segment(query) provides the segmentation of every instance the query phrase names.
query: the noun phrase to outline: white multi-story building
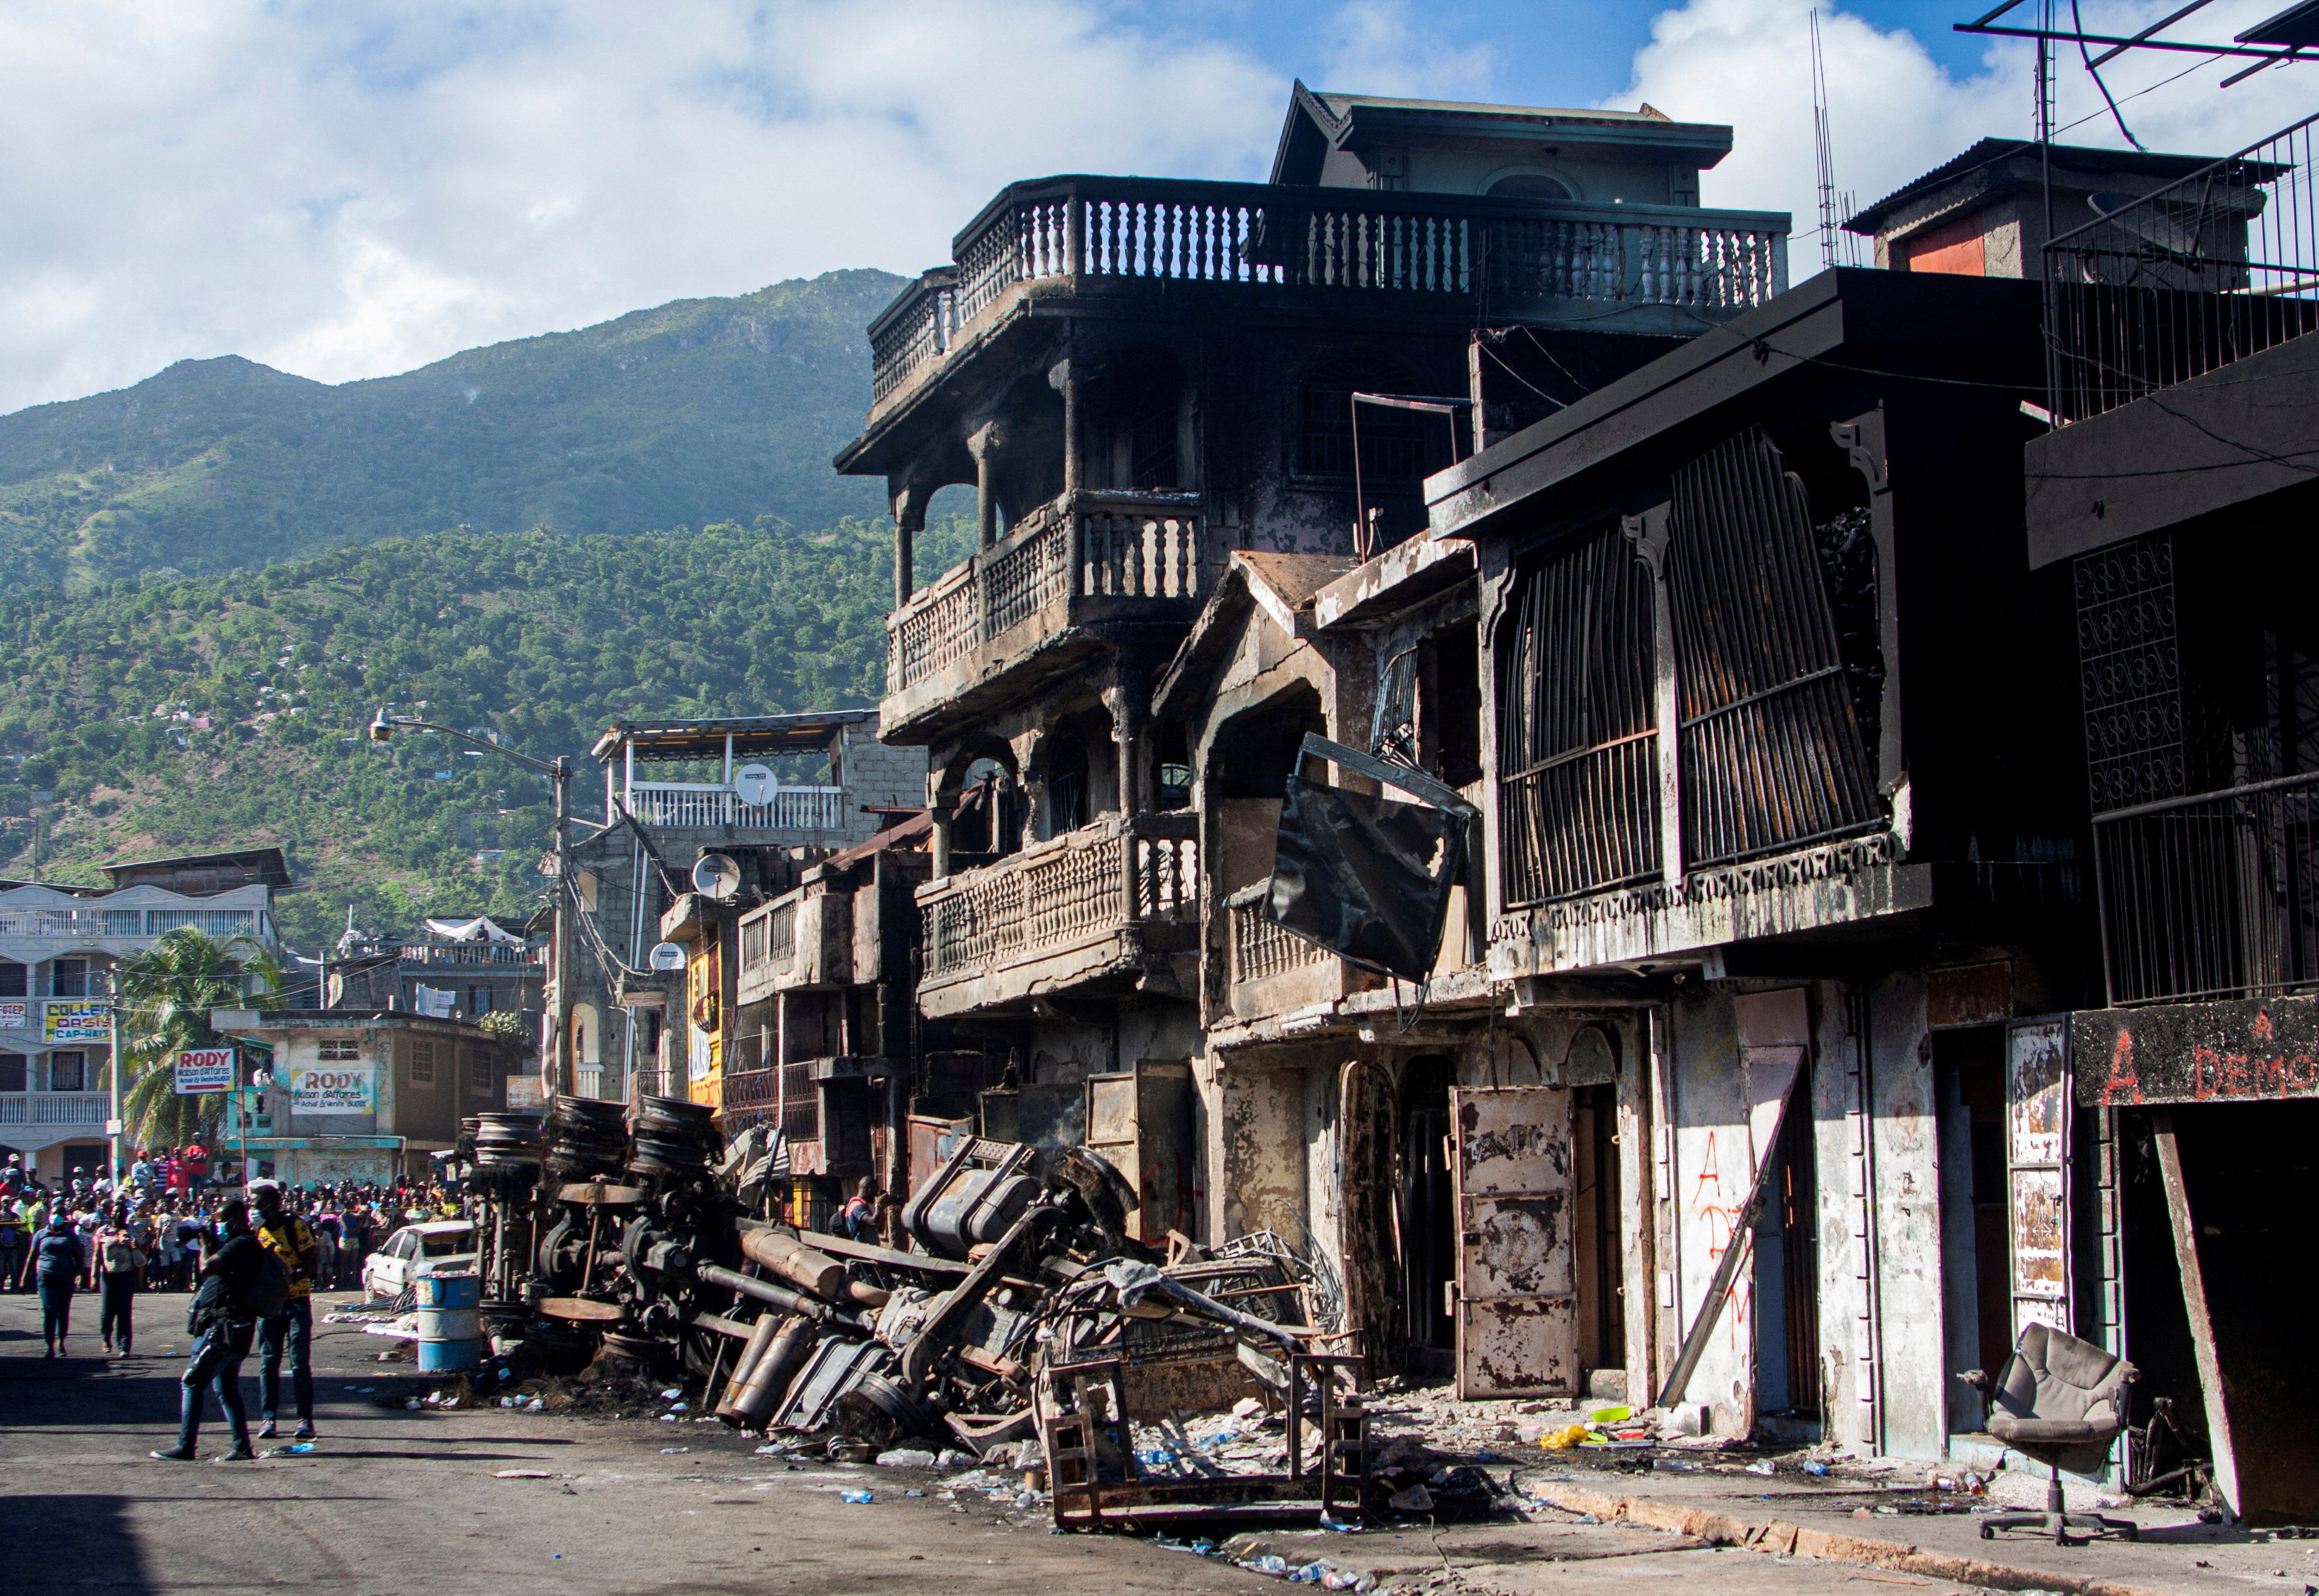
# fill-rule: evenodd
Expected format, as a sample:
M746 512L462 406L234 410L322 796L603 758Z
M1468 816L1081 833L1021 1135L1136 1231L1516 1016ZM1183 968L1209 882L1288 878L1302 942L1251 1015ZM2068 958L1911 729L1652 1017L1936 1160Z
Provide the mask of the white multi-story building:
M76 1166L96 1173L106 1157L110 1093L110 1015L115 967L152 946L168 931L189 926L221 939L244 936L275 948L273 896L290 883L281 851L267 848L113 864L104 867L111 885L101 888L0 881L0 1156L14 1151L46 1179L68 1176Z

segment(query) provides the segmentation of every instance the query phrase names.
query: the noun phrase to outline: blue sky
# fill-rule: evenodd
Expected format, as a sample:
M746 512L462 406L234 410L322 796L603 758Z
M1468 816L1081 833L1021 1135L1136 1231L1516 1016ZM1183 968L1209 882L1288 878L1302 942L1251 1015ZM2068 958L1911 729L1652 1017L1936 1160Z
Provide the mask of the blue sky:
M1260 179L1293 77L1331 89L1567 105L1653 104L1679 119L1732 124L1734 151L1702 184L1706 204L1791 212L1809 228L1815 204L1806 30L1811 0L7 0L0 23L0 410L128 385L176 359L236 353L329 383L389 374L479 344L586 324L680 297L730 293L850 266L912 272L944 259L951 233L1006 181L1067 170ZM2026 50L1951 33L1968 8L1902 0L1859 0L1823 10L1839 187L1868 201L1983 136L2029 130ZM2110 80L2151 148L2227 152L2306 113L2319 66L2272 73L2223 94L2213 64L2165 57L2118 64ZM2061 113L2082 142L2119 143L2082 72L2060 78ZM2161 15L2169 0L2081 0L2089 26L2125 29ZM2201 21L2223 36L2282 0L2220 0ZM1799 234L1795 266L1809 270L1817 243Z

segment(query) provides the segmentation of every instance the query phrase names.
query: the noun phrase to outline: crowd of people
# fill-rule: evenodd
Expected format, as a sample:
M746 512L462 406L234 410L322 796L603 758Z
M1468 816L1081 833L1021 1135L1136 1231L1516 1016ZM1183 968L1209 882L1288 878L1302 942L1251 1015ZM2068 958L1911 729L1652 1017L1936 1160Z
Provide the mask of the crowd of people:
M106 1355L129 1355L134 1345L133 1301L140 1293L192 1291L205 1253L221 1246L220 1216L231 1190L211 1174L204 1149L140 1150L118 1179L81 1166L53 1184L43 1180L13 1154L0 1168L0 1292L40 1292L50 1312L43 1330L50 1356L65 1356L74 1295L99 1295L99 1337ZM314 1247L311 1289L356 1289L364 1258L401 1225L458 1215L458 1204L438 1186L402 1180L389 1186L365 1180L276 1189L285 1212L311 1228Z
M117 1172L77 1168L52 1187L12 1153L0 1168L0 1291L39 1294L47 1357L68 1357L74 1297L93 1290L99 1294L99 1334L106 1357L133 1355L136 1296L147 1291L192 1292L186 1330L195 1338L182 1379L179 1441L149 1456L167 1462L194 1459L206 1394L214 1390L232 1432L233 1447L220 1461L253 1458L253 1442L276 1437L282 1366L288 1362L296 1443L313 1438L312 1293L358 1286L363 1259L400 1226L457 1215L460 1204L438 1185L346 1182L294 1188L267 1177L250 1181L246 1195L211 1177L205 1150L194 1145L138 1154ZM240 1366L254 1348L258 1355L259 1413L254 1432L239 1391Z

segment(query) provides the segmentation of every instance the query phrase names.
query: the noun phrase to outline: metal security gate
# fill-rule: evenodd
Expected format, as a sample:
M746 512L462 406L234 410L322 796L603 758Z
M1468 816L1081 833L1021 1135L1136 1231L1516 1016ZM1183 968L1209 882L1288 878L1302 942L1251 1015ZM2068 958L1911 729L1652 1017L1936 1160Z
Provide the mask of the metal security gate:
M1451 1105L1454 1177L1458 1228L1457 1330L1457 1393L1460 1399L1579 1393L1571 1093L1561 1087L1452 1088Z

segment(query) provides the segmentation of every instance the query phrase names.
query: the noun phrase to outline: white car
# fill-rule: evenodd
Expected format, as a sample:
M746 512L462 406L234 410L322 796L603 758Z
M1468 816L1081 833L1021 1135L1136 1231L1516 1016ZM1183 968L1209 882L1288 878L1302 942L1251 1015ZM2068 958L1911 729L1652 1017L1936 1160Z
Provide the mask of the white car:
M361 1281L365 1295L372 1298L398 1296L422 1275L471 1273L478 1265L476 1227L469 1221L439 1221L405 1226L394 1231L379 1249L367 1255L362 1267Z

